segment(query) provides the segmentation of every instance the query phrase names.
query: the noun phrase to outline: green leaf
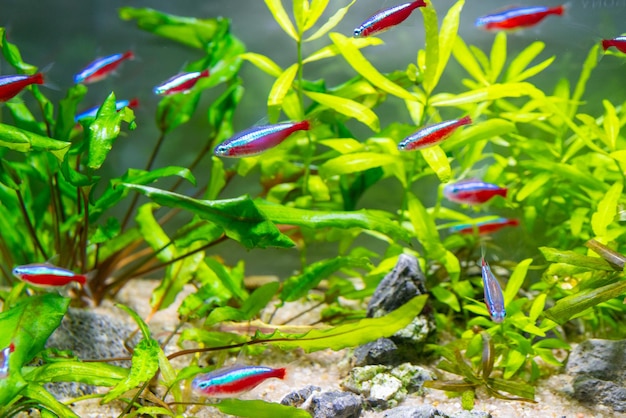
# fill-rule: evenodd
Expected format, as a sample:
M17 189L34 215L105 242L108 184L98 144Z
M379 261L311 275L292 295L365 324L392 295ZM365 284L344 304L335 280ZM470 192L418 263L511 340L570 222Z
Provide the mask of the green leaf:
M460 312L461 309L459 301L456 295L452 292L445 288L441 286L436 286L431 288L431 292L436 299L452 309L456 312Z
M532 304L528 315L530 320L534 322L538 319L540 314L542 313L545 306L547 295L544 293L538 295L535 299Z
M239 417L258 418L310 418L311 416L307 411L291 406L284 405L277 403L273 403L260 400L243 400L230 398L228 399L223 399L218 403L210 405L220 410L223 413Z
M98 386L105 386L110 387L117 384L128 375L128 370L125 368L104 363L100 363L73 361L55 361L32 369L23 374L26 381L44 384L51 382L78 382Z
M124 311L132 317L139 327L144 337L144 341L150 340L150 331L147 325L139 315L135 311L128 307L120 303L117 303L116 306Z
M368 210L348 211L344 212L340 211L321 211L300 209L274 204L259 200L254 201L258 208L270 219L274 222L279 224L296 225L315 229L333 227L343 229L358 228L380 232L394 239L409 242L410 236L408 232L389 217L381 215L379 212Z
M376 167L383 167L391 172L401 182L403 186L406 186L406 176L402 159L397 155L384 154L371 152L358 152L347 154L334 158L330 159L320 166L319 173L324 178L351 173L358 173Z
M80 83L71 87L68 91L66 97L59 102L59 110L55 126L55 138L65 141L69 140L72 129L76 125L75 118L77 111L77 104L83 99L87 92L87 88L84 84Z
M444 258L446 251L441 242L439 234L434 220L419 200L412 194L412 193L408 193L408 208L411 224L413 225L417 239L423 246L428 256L434 259L440 260Z
M602 199L598 204L597 211L591 216L591 224L594 234L601 237L607 235L607 228L614 220L617 213L617 207L619 199L621 196L623 188L623 184L620 182L615 182L610 188Z
M12 150L20 152L39 151L48 151L52 153L61 161L68 150L71 144L70 142L61 141L33 133L13 126L0 123L0 147L5 147Z
M305 24L302 29L303 32L309 29L315 25L326 9L330 0L310 0L309 12Z
M128 391L135 388L140 384L153 378L159 367L159 362L158 357L161 350L157 341L153 339L142 339L134 348L131 367L130 371L127 377L105 395L102 400L103 403L107 403L118 398Z
M473 90L456 95L445 93L438 94L432 97L430 104L437 107L446 106L459 106L474 103L494 100L509 97L521 97L531 94L535 88L528 83L522 82L516 83L495 84L485 87Z
M445 68L446 68L456 40L459 25L460 17L465 1L459 0L448 11L442 22L441 28L438 35L438 42L437 63L434 69L430 89L426 88L426 80L428 77L428 72L426 72L424 82L427 93L432 92L438 83ZM428 9L435 9L431 7L419 8L423 13ZM427 52L427 64L428 62L428 50Z
M446 183L450 181L452 176L452 170L447 156L440 146L438 145L419 150L423 157L442 183Z
M586 256L572 251L564 251L547 247L538 247L547 261L557 263L563 263L586 268L592 270L615 271L613 267L602 258Z
M513 301L519 290L522 286L526 277L527 272L529 267L533 260L529 258L518 263L510 277L508 282L504 291L504 302L506 306Z
M527 69L521 73L514 77L507 79L507 81L512 82L519 82L531 77L541 72L546 68L555 60L556 56L553 56L549 58L534 66Z
M410 324L423 308L427 299L428 295L421 295L414 298L399 308L384 316L376 318L365 318L353 323L340 325L335 327L310 331L304 334L285 334L277 331L270 335L257 334L258 339L269 339L268 343L284 350L300 348L307 352L312 352L327 349L338 350L348 347L358 346L375 340L379 338L388 337Z
M201 96L202 90L194 89L186 94L178 94L166 96L159 101L156 114L156 122L158 127L163 134L170 132L179 126L188 122L194 114Z
M303 64L329 58L336 56L340 54L340 50L337 46L333 44L322 48L315 52L310 55L303 60ZM360 49L369 46L375 46L385 44L380 38L372 37L367 37L365 38L353 38L353 46L358 49Z
M280 282L270 282L258 288L247 298L239 309L228 306L220 307L213 309L205 322L205 326L211 326L226 321L248 321L254 318L263 309L264 309L276 294L280 286Z
M99 109L95 119L87 126L88 157L87 166L92 169L99 169L104 162L109 152L112 148L113 143L120 133L120 125L122 121L129 123L134 122L134 114L127 106L118 112L116 109L116 102L115 95L112 91Z
M356 2L356 0L352 0L348 5L338 10L334 15L330 17L328 21L314 33L303 41L306 42L312 41L321 37L331 30L335 28L335 26L341 22L351 6ZM328 4L329 0L312 0L311 5L311 12L310 17L304 30L308 29L314 25L313 18L315 15L315 20L319 19L319 18Z
M269 10L272 14L275 20L280 26L290 37L296 41L299 41L299 36L295 29L284 8L281 0L264 0Z
M274 122L278 119L279 112L285 97L291 88L299 68L298 64L293 64L284 71L278 78L273 85L268 97L268 111L270 115L270 120Z
M491 69L490 80L491 83L495 83L497 80L503 68L506 61L507 51L507 37L506 32L502 31L495 36L490 55L490 65Z
M218 200L199 200L182 195L149 187L124 183L119 186L140 192L160 205L187 210L224 228L226 235L239 242L247 248L259 247L264 248L271 246L287 248L294 245L290 239L281 233L273 223L268 220L266 216L250 198L246 196L232 199Z
M379 72L361 53L355 45L354 40L339 33L334 32L329 35L334 44L336 45L344 58L356 72L360 74L371 83L382 90L405 100L415 101L417 98L408 91L391 81Z
M472 77L483 85L487 85L489 84L484 73L476 59L472 53L464 42L461 37L457 37L452 52L456 60Z
M239 57L250 62L258 68L268 74L277 78L283 73L282 68L268 57L264 55L250 52L242 54Z
M301 33L304 31L304 26L309 14L309 0L292 0L294 19L296 23L296 27L298 28L298 32Z
M194 48L204 49L207 43L213 39L216 34L222 32L222 26L228 27L229 23L227 19L219 18L203 19L199 19L191 17L185 17L164 13L148 8L123 7L119 9L119 15L122 20L136 20L137 26L141 29Z
M598 62L598 52L601 45L597 42L591 49L583 64L580 76L571 98L569 111L567 114L570 119L576 114L579 104L587 86L587 82L593 70L596 66Z
M506 81L510 81L514 80L525 70L529 63L537 57L541 53L545 46L545 43L540 41L535 41L519 53L518 53L509 66L505 78Z
M154 251L158 260L162 262L166 262L177 257L176 249L171 245L171 240L154 217L153 211L159 207L153 203L146 203L139 208L135 219L140 232L146 242Z
M623 280L594 289L588 288L577 293L560 299L553 307L543 313L549 319L561 325L562 325L570 319L580 313L601 303L620 296L626 293L626 281Z
M422 70L424 74L423 86L427 94L430 95L436 85L436 81L439 59L439 35L437 14L435 8L431 6L432 7L423 7L419 9L423 16L425 32L425 57L424 62L425 66Z
M299 275L291 277L284 282L282 290L279 297L282 301L289 302L295 301L305 296L322 281L337 271L346 268L371 268L371 263L366 257L338 257L313 263L306 267L303 273Z
M607 100L603 100L603 104L605 109L604 121L603 123L607 138L608 142L607 145L611 151L615 151L616 143L617 139L619 135L620 127L620 123L615 107Z
M8 377L0 380L0 405L7 405L26 385L21 373L22 367L33 359L45 346L47 340L52 333L60 324L71 300L51 293L38 296L31 296L19 302L5 312L0 313L0 327L3 331L0 335L0 347L4 348L14 343L15 350L9 357Z
M33 401L37 404L42 406L48 410L58 418L81 418L76 414L67 406L60 402L49 392L42 386L34 383L29 383L24 389L22 393L23 396ZM44 414L42 412L42 418L44 418Z
M216 156L212 156L211 161L212 162L211 169L211 173L208 188L207 186L206 198L210 200L216 199L219 195L219 194L226 184L226 174L222 160Z
M22 73L27 74L34 74L37 69L35 66L25 63L22 58L19 49L13 44L8 41L6 35L6 28L0 28L0 35L2 38L1 44L2 50L3 55L9 64L18 70Z
M520 202L532 195L539 190L552 178L552 174L549 172L541 172L527 181L526 180L524 185L518 192L516 196L516 201Z
M358 120L369 127L373 132L380 132L380 123L376 114L366 106L352 100L328 94L310 92L304 91L307 96L326 107L331 109L346 116L354 118Z
M499 391L503 391L520 397L524 400L533 401L535 392L535 388L531 385L527 383L520 381L510 379L494 378L487 379L487 384L493 389Z

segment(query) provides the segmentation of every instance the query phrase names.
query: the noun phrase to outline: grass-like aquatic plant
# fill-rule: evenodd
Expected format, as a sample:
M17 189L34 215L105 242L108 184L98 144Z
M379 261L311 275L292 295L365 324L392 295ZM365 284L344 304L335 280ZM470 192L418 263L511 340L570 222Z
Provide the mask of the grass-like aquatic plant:
M265 0L269 11L296 48L292 64L283 69L271 57L248 51L231 31L229 19L180 17L149 9L121 8L120 17L153 34L198 50L204 57L187 65L185 71L211 70L189 93L161 98L156 114L159 136L144 168L129 168L123 176L109 179L99 171L120 135L142 135L130 108L116 112L114 92L103 102L96 116L74 123L77 106L87 93L85 85L74 85L59 103L51 103L37 86L27 88L38 107L35 112L17 97L4 104L12 123L0 123L0 273L9 290L1 292L0 347L16 346L10 356L8 377L0 380L0 416L35 407L45 416L76 417L70 406L53 398L42 385L49 382L73 381L111 388L100 401L122 400L129 415L178 416L188 407L189 380L200 371L194 354L265 345L310 351L351 347L397 332L422 310L426 297L418 297L384 318L366 319L363 310L348 308L342 301L368 298L402 252L417 255L425 271L438 326L453 338L447 346L432 346L432 352L443 357L440 367L461 380L432 382L431 387L463 393L463 405L471 409L477 388L507 399L533 400L535 380L562 365L556 352L569 349L569 342L587 336L622 335L623 295L623 190L626 141L620 132L626 118L620 96L605 99L601 116L581 113L586 86L596 65L599 46L592 47L575 84L561 78L548 93L530 81L553 63L556 57L540 58L545 43L536 40L514 56L508 54L506 33L496 34L490 52L466 44L457 33L465 1L460 0L444 13L430 3L421 9L426 41L406 68L382 74L361 51L384 43L379 37L353 38L334 31L355 1L319 20L332 6L328 0L293 0L290 14L281 0ZM71 303L97 303L114 296L129 281L159 272L161 279L150 300L153 313L170 305L187 283L197 288L179 307L181 321L189 325L179 336L179 344L191 341L199 347L166 355L142 318L126 307L120 307L136 320L143 336L130 355L131 368L88 362L43 347ZM481 221L496 215L443 205L440 187L433 207L412 186L422 178L437 178L441 185L485 166L483 180L509 187L508 198L494 198L488 209L514 215L522 222L515 235L529 244L529 259L490 261L509 276L503 291L507 315L502 325L492 322L482 302L481 278L474 274L481 236L446 233L450 226ZM312 120L312 130L294 135L265 155L226 162L210 154L214 146L246 127L233 126L233 117L248 81L239 77L240 66L250 64L275 80L265 99L270 122ZM302 263L298 273L250 290L245 286L243 262L230 266L212 252L231 239L247 250L297 247ZM86 291L73 292L71 299L29 290L10 275L12 266L48 260L81 273L94 272ZM154 167L157 155L168 134L200 113L205 112L209 126L204 146L189 167ZM439 145L408 154L398 151L397 143L421 126L467 115L475 122ZM287 303L309 298L326 307L321 319L331 325L296 334L270 323L275 313ZM226 413L244 416L307 416L306 412L277 404L233 399L213 405ZM390 210L358 209L364 193L384 188L383 179L395 181L403 191ZM318 78L309 64L326 60L344 62L353 74L334 86ZM20 74L36 72L1 30L2 57ZM236 176L259 180L259 194L223 199L224 191ZM462 91L448 91L439 83L452 58L467 72ZM264 311L262 328L273 332L246 336L219 326L258 320ZM312 247L321 242L338 242L337 255L312 262ZM407 111L395 122L383 127L377 113L399 102ZM161 398L145 389L155 377L168 393ZM210 173L198 181L194 171L202 160L210 160ZM211 90L217 98L205 109L199 109L201 93ZM169 361L185 355L190 366L177 371ZM177 192L185 181L196 187L192 196ZM365 139L352 134L358 123L371 132ZM489 249L506 258L495 240L486 242ZM305 56L305 44L319 44L320 48ZM374 252L362 234L379 241ZM172 232L168 226L178 219L185 224ZM121 207L122 217L108 215Z

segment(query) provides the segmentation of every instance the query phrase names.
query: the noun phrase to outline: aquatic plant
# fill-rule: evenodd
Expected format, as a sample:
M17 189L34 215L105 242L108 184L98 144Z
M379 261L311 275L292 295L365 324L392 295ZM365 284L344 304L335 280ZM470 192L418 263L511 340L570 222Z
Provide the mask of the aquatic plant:
M119 136L141 134L128 106L118 112L113 91L94 116L75 122L76 110L88 87L77 83L57 105L48 100L37 85L27 87L40 109L33 113L20 99L5 102L14 123L0 123L0 252L2 277L12 290L0 293L5 311L0 314L0 347L16 346L9 358L8 377L0 380L0 412L7 415L36 406L44 415L75 416L70 407L54 399L42 386L47 382L74 381L112 388L101 401L123 400L130 415L175 416L185 411L191 378L201 372L196 354L265 345L310 351L351 347L397 332L419 314L426 301L420 296L383 318L364 318L364 311L347 307L346 300L360 301L369 296L403 251L417 256L426 272L437 324L454 338L447 346L430 346L432 353L442 355L441 369L459 375L463 380L432 383L432 387L463 393L464 406L471 409L476 390L482 387L495 396L533 400L533 382L561 364L559 352L570 348L567 342L582 337L567 325L574 322L592 336L620 332L624 305L615 298L624 292L620 215L626 158L620 129L626 121L623 106L604 99L604 115L594 116L580 112L585 88L596 64L599 46L592 47L573 91L567 79L559 80L550 95L528 81L551 65L555 56L535 63L545 45L538 40L512 58L507 55L507 34L498 32L488 53L466 43L457 34L464 1L460 0L443 15L430 3L420 9L427 41L408 67L383 75L361 51L384 43L379 37L352 38L333 31L355 1L319 22L329 6L329 0L294 0L291 17L280 0L265 0L276 22L295 45L294 62L284 69L269 57L250 51L231 33L229 20L180 17L149 9L121 8L120 18L134 21L139 28L197 50L203 57L185 67L186 72L210 71L188 93L165 96L159 102L155 120L160 134L144 169L129 169L122 177L106 178L99 172ZM78 304L112 298L128 281L164 271L151 299L152 314L171 305L184 286L191 283L197 288L178 308L182 323L190 325L179 335L179 344L193 341L198 347L166 355L142 318L120 305L137 323L143 337L132 351L130 368L88 362L44 347L49 335L57 328L71 301ZM443 184L477 171L484 166L483 180L508 187L509 195L490 200L489 211L520 219L515 238L528 244L529 259L489 261L499 278L509 277L503 288L507 315L500 325L493 322L482 302L482 282L476 272L480 242L501 257L510 257L497 244L478 235L447 233L448 227L498 218L494 215L443 205ZM289 136L281 145L260 155L228 162L210 154L216 146L243 129L232 124L247 81L239 76L240 66L250 64L276 80L265 99L270 124L280 120L309 121L312 129ZM243 261L231 266L208 252L231 240L254 252L269 247L298 248L301 264L299 273L250 289L245 286ZM76 291L72 300L49 293L29 298L25 284L12 279L10 266L48 261L81 273L93 272L86 289ZM154 167L156 156L169 133L195 117L202 93L210 91L216 98L205 111L209 127L203 147L189 167ZM320 319L333 325L297 334L271 323L275 313L288 303L305 299L326 307ZM424 125L467 116L473 121L442 143L413 152L400 152L397 143ZM229 414L306 415L304 411L265 402L232 400L212 405ZM325 60L344 63L354 75L333 86L316 78L309 64ZM388 201L389 209L360 208L363 196L391 182L396 182L401 193ZM439 83L452 57L467 73L463 91L449 91ZM1 30L3 58L21 74L36 73ZM235 177L258 183L260 193L224 199L225 191ZM273 332L248 336L220 328L223 323L242 323L261 318L260 327ZM433 206L413 185L430 177L442 183ZM377 112L399 104L407 111L393 123L382 127ZM337 243L337 254L315 262L314 246L320 243ZM202 161L211 160L209 173L198 185L193 173ZM145 390L155 376L167 393L161 398ZM169 360L190 355L189 366L177 371ZM177 191L185 180L196 188L193 197ZM323 46L306 56L303 45L323 42ZM586 251L585 244L594 237L591 247L607 260ZM168 227L177 219L185 224L172 231ZM368 129L366 139L352 132ZM138 206L140 194L151 201ZM121 217L108 215L123 208Z

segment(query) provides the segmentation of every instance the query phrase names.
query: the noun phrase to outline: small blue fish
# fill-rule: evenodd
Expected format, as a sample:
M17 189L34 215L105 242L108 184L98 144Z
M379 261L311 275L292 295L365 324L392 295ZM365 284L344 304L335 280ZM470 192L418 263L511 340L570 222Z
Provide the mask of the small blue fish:
M290 122L271 125L266 125L250 128L237 134L225 141L219 144L214 150L215 156L228 157L245 157L259 154L278 145L295 131L310 130L310 124L308 120L298 122Z
M116 110L118 111L125 107L134 108L138 106L139 104L138 100L136 98L129 100L120 100L116 101ZM98 111L100 107L98 106L86 110L75 116L75 122L79 122L79 121L88 117L96 117Z
M453 202L465 204L481 204L486 202L497 195L504 197L507 195L507 189L498 186L494 184L488 183L479 180L471 179L469 180L464 180L454 183L445 185L443 193L445 197L449 200Z
M275 369L268 367L240 365L236 366L219 369L206 374L199 375L193 380L192 385L193 390L205 396L216 398L222 398L233 397L239 394L250 390L257 386L267 379L272 378L284 379L286 375L286 368L281 368Z
M493 274L488 263L485 260L485 256L484 247L482 247L482 275L484 290L484 295L485 303L491 318L495 323L502 323L506 315L506 312L504 304L504 296L500 284Z
M115 54L102 58L98 58L90 63L90 64L73 77L76 84L80 83L87 84L93 83L102 80L115 71L120 64L125 60L134 58L134 55L132 51L126 51L128 52Z
M510 30L523 28L535 25L550 15L564 15L566 6L562 5L558 6L552 7L537 6L512 8L486 16L479 17L474 24L478 27L483 27L488 30Z

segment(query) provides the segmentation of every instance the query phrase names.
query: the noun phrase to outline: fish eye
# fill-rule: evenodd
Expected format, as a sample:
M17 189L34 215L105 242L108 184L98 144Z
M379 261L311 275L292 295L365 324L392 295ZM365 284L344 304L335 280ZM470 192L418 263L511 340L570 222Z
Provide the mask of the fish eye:
M356 37L360 36L362 31L361 30L360 28L356 28L354 31L354 36Z
M214 154L218 156L226 156L228 153L228 148L222 145L218 145L214 150Z
M399 143L398 145L398 149L401 150L405 150L406 148L406 144L402 143Z

